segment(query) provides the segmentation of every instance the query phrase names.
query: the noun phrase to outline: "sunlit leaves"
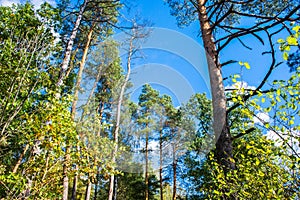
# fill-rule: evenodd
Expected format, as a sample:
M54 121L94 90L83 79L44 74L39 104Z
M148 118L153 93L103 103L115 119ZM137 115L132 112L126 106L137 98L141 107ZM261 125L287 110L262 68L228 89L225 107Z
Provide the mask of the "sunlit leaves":
M291 46L295 46L298 45L298 42L296 37L294 36L289 36L286 38L286 42Z
M204 177L205 178L200 190L204 192L204 199L218 199L226 197L227 198L249 199L266 198L283 199L288 197L289 193L286 193L287 186L286 185L289 181L290 176L288 171L287 171L281 166L277 164L277 155L280 151L280 149L275 147L272 142L260 134L254 134L253 136L249 136L239 139L235 142L235 156L236 164L239 170L229 172L225 177L222 171L221 167L217 164L212 155L210 155L203 167L207 170Z
M286 52L283 53L283 58L284 60L288 60L288 53Z
M243 66L247 69L249 70L251 68L248 62L241 62L240 60L239 65Z
M296 46L300 43L298 43L299 33L300 26L295 26L291 29L295 32L294 34L287 37L286 37L285 41L284 39L278 39L277 41L280 45L279 49L282 51L283 51L283 59L287 61L288 59L289 61L289 53L288 53L291 49L292 46ZM294 55L293 53L292 55ZM296 67L297 69L297 66Z

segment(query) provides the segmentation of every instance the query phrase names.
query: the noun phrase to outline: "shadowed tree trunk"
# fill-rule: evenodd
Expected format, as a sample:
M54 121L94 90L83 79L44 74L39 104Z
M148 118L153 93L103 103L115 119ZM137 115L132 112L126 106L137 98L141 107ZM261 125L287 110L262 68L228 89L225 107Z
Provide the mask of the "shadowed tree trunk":
M176 200L177 187L176 185L177 179L177 175L176 171L177 167L176 150L176 145L174 142L173 147L173 193L172 200Z
M160 132L160 140L159 144L160 154L160 164L159 173L160 189L160 200L163 200L163 183L162 174L163 164L163 160L162 155L163 157L162 146L163 140L162 129Z
M114 191L114 195L113 199L116 200L117 200L117 195L118 181L118 177L115 177Z
M97 200L98 191L98 187L100 176L100 172L99 167L96 168L98 168L97 172L95 185L94 192L94 200Z

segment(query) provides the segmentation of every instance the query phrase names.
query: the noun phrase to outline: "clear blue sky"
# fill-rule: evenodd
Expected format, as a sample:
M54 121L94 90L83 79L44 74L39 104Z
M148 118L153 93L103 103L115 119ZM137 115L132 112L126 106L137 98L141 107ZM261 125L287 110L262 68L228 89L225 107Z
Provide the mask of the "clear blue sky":
M165 93L171 95L176 106L177 106L184 102L188 99L180 96L187 96L191 94L189 84L192 88L192 93L201 92L206 92L208 96L210 96L209 91L210 86L206 84L202 76L189 61L185 55L168 51L168 47L164 48L167 50L161 50L154 47L158 46L153 45L154 48L150 49L142 49L142 51L144 58L142 59L135 60L133 68L143 68L150 69L152 64L153 69L157 69L158 65L162 65L161 72L158 69L151 73L144 74L138 73L142 75L144 80L152 85L156 89L160 90L161 93ZM178 43L178 49L184 50L194 58L201 57L205 58L202 51L196 52L191 43L195 43L202 47L201 42L201 38L197 37L199 32L199 25L197 21L190 26L183 29L177 27L176 18L170 15L170 9L167 4L165 4L163 0L137 0L132 2L131 16L137 15L149 21L153 27L165 28L182 34L183 39L190 40L190 42L183 44L179 36L175 33L170 33L169 37L173 39L170 42ZM164 42L168 36L164 35L152 43ZM140 90L133 89L136 90L132 96L133 101L137 99ZM165 79L169 80L170 84L162 83L165 81L160 81L158 77L165 80ZM166 75L167 71L166 68L173 69L173 73ZM140 87L140 81L136 87ZM150 34L150 40L154 40L153 39ZM207 67L202 64L201 67ZM122 63L126 63L124 59Z
M256 86L260 83L268 69L270 62L270 56L262 56L263 51L269 50L268 44L262 46L254 37L243 37L242 40L250 46L253 50L251 51L242 46L238 41L234 41L225 49L221 52L220 57L221 61L226 61L231 59L239 61L247 62L251 65L251 70L246 70L245 68L241 68L239 64L233 64L224 67L223 72L223 76L226 77L232 74L237 73L242 75L242 81L246 82L251 86ZM175 17L170 15L170 9L167 4L165 4L163 0L137 0L132 2L133 6L131 12L140 16L152 22L154 27L159 27L171 29L179 32L191 38L200 45L202 44L201 38L199 36L199 23L197 20L189 26L184 28L178 28ZM206 88L202 78L197 77L192 69L191 65L178 55L173 55L157 51L147 51L143 50L146 58L144 60L140 60L135 64L139 66L145 64L154 62L170 66L184 76L192 86L196 92L204 92L209 93ZM282 65L272 74L271 79L284 79L289 76L289 70L286 65ZM193 52L193 49L190 49L190 53L194 56L201 56L201 53ZM163 92L168 91L161 88L157 87L157 83L152 85ZM232 83L229 78L228 81L225 81L225 86L231 85ZM281 59L281 53L276 45L275 49L277 49L279 59ZM278 37L287 37L284 35L278 35ZM241 23L247 23L247 21L241 21ZM136 99L137 95L134 95L134 99ZM184 86L181 90L185 90ZM157 74L159 77L161 74Z

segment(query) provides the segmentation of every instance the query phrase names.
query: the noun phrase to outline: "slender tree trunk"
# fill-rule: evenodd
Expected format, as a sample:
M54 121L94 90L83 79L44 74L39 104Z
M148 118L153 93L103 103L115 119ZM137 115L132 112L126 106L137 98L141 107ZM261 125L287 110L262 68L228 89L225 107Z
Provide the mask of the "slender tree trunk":
M29 145L27 144L24 149L19 158L15 166L12 171L12 173L16 173L25 155L29 147Z
M113 195L114 183L114 177L113 173L110 177L109 189L109 193L108 200L112 200L113 199Z
M210 79L211 90L212 94L213 110L213 126L215 134L217 139L216 148L216 156L219 163L225 167L225 169L235 169L235 165L233 161L232 146L232 140L227 122L226 105L226 99L224 90L223 79L221 72L221 67L218 60L218 56L211 29L210 21L209 23L205 4L207 0L198 0L198 15L200 23L201 30L203 43L207 54L207 60Z
M146 136L146 140L145 155L146 162L145 165L145 200L148 200L149 198L149 187L148 172L148 150L149 138L149 134L147 131Z
M73 47L74 41L75 39L84 13L88 0L84 0L77 17L75 24L68 42L67 45L65 53L60 72L59 77L57 82L57 86L61 86L63 84L63 80L65 76L65 72L66 72L69 66L70 59ZM68 187L69 183L68 174L68 170L70 159L70 148L71 148L68 144L66 148L66 153L63 166L63 200L68 200Z
M94 200L97 200L98 191L98 187L100 176L100 172L99 167L97 167L98 171L97 169L96 181L94 191Z
M176 200L176 196L177 190L176 184L177 180L175 179L177 179L177 175L176 171L177 167L176 152L176 145L174 142L173 147L173 195L172 199L175 200Z
M78 99L79 89L80 91L80 86L82 78L82 76L84 68L85 65L88 52L92 38L93 31L93 27L92 25L88 34L86 44L84 49L83 54L81 61L79 65L79 72L78 70L77 78L75 86L74 95L74 99L72 103L72 118L75 119L76 112L76 108Z
M115 179L114 188L114 195L113 199L116 200L117 200L117 194L118 182L118 178L116 175Z
M96 78L94 82L87 101L86 104L86 106L88 106L94 94L94 92L97 86L97 84L100 78L101 74L101 67L99 67L98 72ZM83 113L82 113L80 121L82 121L86 113L86 111L87 110L83 109Z
M68 143L67 145L65 155L63 167L63 200L68 200L68 190L69 184L68 171L70 159L70 147Z
M100 121L97 133L97 136L100 137L101 136L101 132L102 126L101 128L103 114L104 112L104 105L101 105L99 116L99 123Z
M71 200L76 200L77 187L78 179L78 174L77 173L78 169L78 165L76 165L75 168L76 173L74 177L73 182L72 193Z
M71 73L74 68L74 62L73 62L75 59L77 53L80 48L80 45L77 46L77 47L72 53L70 60L70 62L68 70L66 72L65 77L68 77L70 73Z
M163 164L162 149L162 145L163 141L162 136L162 129L160 132L160 142L159 146L160 150L160 167L159 172L160 188L160 200L163 200L163 187L162 172Z
M48 152L47 150L46 156L47 154L46 159L46 163L44 171L44 173L41 180L43 181L45 178L48 172L48 169L50 157Z
M57 83L58 87L62 85L65 74L64 74L67 70L68 69L70 60L71 54L73 47L74 41L76 37L77 33L79 29L79 26L81 22L88 0L84 0L77 17L75 24L68 42L67 45L64 57L61 68L59 78Z
M75 120L76 112L76 108L78 100L78 96L80 88L81 81L84 68L86 61L87 56L91 41L92 40L93 26L92 26L89 32L87 37L87 41L84 49L82 58L79 66L79 70L77 75L77 79L74 92L74 98L72 104L71 116L73 120ZM74 177L73 182L72 194L71 199L74 200L76 199L77 185L78 177L77 172ZM78 166L76 165L75 170L78 171ZM77 150L79 150L79 148L77 145Z
M114 133L114 138L115 146L112 157L112 161L115 162L118 149L118 137L120 125L121 113L121 108L123 100L124 94L129 78L131 71L131 60L133 52L133 45L134 35L130 40L128 55L127 60L127 72L123 83L121 87L120 95L119 95L117 108L116 117L116 123ZM112 200L113 199L114 189L114 176L113 173L110 177L110 181L109 192L108 200Z
M90 200L90 197L92 185L90 180L88 178L88 181L86 189L85 200Z
M94 188L94 200L97 200L98 190L98 181L97 181Z

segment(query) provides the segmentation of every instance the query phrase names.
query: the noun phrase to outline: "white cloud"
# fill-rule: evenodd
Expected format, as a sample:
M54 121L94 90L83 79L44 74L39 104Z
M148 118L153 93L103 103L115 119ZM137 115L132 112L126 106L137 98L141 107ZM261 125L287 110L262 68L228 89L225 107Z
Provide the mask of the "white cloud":
M271 119L269 115L268 114L263 112L260 112L255 115L257 116L254 116L253 121L255 124L263 125L265 123L269 123Z
M49 3L50 5L55 6L56 5L55 0L31 0L30 2L33 4L35 9L39 8L41 4L43 4L45 2Z
M241 90L242 88L245 89L255 90L257 88L254 86L249 86L247 82L243 81L238 81L232 85L229 85L224 88L227 89L234 89Z
M271 140L275 142L276 146L281 146L283 142L281 138L278 134L271 130L267 131L266 135L267 139Z
M153 151L157 151L159 148L159 142L157 141L150 141L149 144L149 149Z
M247 82L243 81L237 81L237 82L231 85L229 85L225 86L225 93L230 95L230 97L233 89L238 95L243 94L247 94L250 92L246 90L254 90L257 88L254 86L249 86ZM231 101L229 102L229 106L231 106L235 103ZM243 88L246 91L242 91Z
M17 4L21 3L20 0L0 0L0 5L5 6L12 6L13 4Z
M289 149L288 151L293 154L296 152L298 154L300 154L300 150L299 141L300 133L299 131L293 132L288 133L284 134L280 132L277 132L277 133L272 130L269 130L266 134L267 139L274 141L276 146L280 146L284 144L284 140L285 141L292 147L295 152L292 151L292 149Z
M41 4L44 4L42 3L47 2L53 6L55 6L56 5L55 0L31 0L30 2L33 4L35 9L39 8ZM0 0L0 5L5 6L12 6L14 4L20 4L21 2L21 0Z

